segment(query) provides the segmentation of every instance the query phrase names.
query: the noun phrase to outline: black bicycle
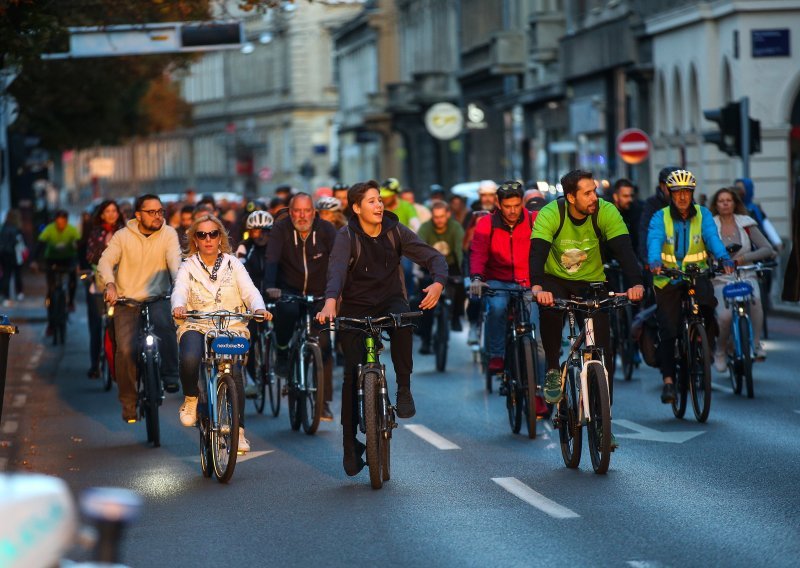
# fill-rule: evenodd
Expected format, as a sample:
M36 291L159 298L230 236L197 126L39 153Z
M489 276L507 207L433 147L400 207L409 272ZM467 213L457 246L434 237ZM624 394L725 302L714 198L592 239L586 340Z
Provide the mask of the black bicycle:
M622 378L627 381L632 380L633 372L637 365L636 358L638 347L636 342L631 335L631 330L633 319L633 307L629 304L613 311L609 315L611 340L610 345L611 351L607 356L607 364L608 380L613 382L617 368L617 357L619 359ZM608 281L613 291L621 293L625 291L623 276L617 261L613 260L604 265Z
M393 429L397 427L394 408L389 399L385 368L380 362L379 355L383 348L382 342L384 330L413 326L412 320L422 316L423 312L409 312L377 317L356 318L336 317L337 330L358 332L364 334L366 351L364 363L359 365L356 385L359 427L366 437L366 458L372 489L380 489L385 481L391 478L390 445Z
M49 266L49 269L53 275L53 286L50 294L46 301L48 320L48 325L52 333L52 345L64 344L66 336L66 331L68 320L68 307L67 303L68 295L68 284L69 276L73 269L64 265L54 263Z
M169 298L169 296L160 296L141 301L123 297L117 298L115 303L129 306L138 309L140 314L138 335L139 349L139 355L137 359L137 418L145 420L147 435L147 441L153 443L154 447L160 447L160 434L159 409L164 399L164 392L160 374L160 364L161 360L158 344L159 340L155 333L155 329L150 317L150 306L155 303Z
M520 432L524 415L529 439L535 439L537 417L535 400L539 388L537 352L534 327L530 321L531 290L525 287L518 287L513 289L485 289L484 294L491 296L498 294L506 294L509 298L505 331L505 349L504 368L501 373L495 374L486 365L487 385L491 386L494 376L499 376L501 381L499 394L506 397L506 405L511 431L516 434Z
M718 272L712 269L702 269L692 263L683 270L668 268L662 269L662 274L669 277L686 281L682 297L682 324L675 343L676 377L676 397L671 406L676 419L684 417L688 401L688 394L691 394L693 408L696 419L700 422L706 422L710 412L712 388L711 359L711 349L700 307L696 300L697 281L701 278L711 278Z
M248 366L256 386L256 394L253 401L256 410L259 414L263 414L266 404L266 399L269 398L270 406L273 417L277 417L280 413L281 395L281 377L275 372L276 364L276 351L273 322L271 321L255 322L255 333L251 334L252 351L251 353L253 360ZM268 311L272 311L275 305L270 303L266 306Z

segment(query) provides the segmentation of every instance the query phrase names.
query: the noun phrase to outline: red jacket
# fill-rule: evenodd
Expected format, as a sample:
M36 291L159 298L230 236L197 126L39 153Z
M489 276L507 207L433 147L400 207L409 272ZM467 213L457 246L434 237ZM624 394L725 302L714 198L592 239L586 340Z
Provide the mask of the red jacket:
M533 218L524 208L522 216L512 231L502 218L499 211L484 216L477 222L471 247L471 276L479 276L486 280L494 280L516 283L526 287L530 286L529 267L529 256Z

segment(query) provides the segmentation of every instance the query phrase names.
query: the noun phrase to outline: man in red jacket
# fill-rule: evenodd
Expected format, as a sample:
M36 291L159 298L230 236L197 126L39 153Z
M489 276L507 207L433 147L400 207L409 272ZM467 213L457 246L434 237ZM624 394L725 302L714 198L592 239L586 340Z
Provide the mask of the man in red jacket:
M516 181L506 181L497 189L498 208L491 214L483 216L476 225L472 243L470 260L471 272L470 294L480 297L484 288L489 287L494 290L510 289L530 286L528 261L533 221L531 215L525 208L522 200L524 192L522 184ZM504 369L505 330L508 296L501 293L487 297L486 334L489 359L489 371L500 372Z

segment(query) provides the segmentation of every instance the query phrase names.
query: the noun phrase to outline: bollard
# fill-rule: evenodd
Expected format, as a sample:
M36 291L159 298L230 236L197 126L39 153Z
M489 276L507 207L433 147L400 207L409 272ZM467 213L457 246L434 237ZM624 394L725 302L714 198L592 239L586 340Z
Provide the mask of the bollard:
M7 371L8 356L9 344L11 335L18 333L17 327L10 324L8 317L5 315L0 315L0 424L2 421L2 410L3 406Z

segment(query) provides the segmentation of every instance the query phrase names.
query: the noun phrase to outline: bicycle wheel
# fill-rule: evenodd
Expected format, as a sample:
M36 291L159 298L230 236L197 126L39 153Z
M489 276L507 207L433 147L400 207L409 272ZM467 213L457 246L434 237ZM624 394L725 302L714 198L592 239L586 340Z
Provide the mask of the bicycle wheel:
M594 472L598 474L603 474L607 472L609 466L611 450L611 434L610 401L608 386L605 373L599 365L591 364L588 369L587 374L589 393L589 421L587 425L590 455Z
M582 449L582 427L579 421L579 406L578 391L576 383L576 376L574 368L570 367L568 370L562 399L557 406L559 433L562 457L566 466L570 468L577 468L580 462Z
M711 399L711 384L710 349L705 329L701 324L695 323L690 326L689 367L689 387L692 397L692 404L696 419L700 422L706 422L710 411Z
M605 361L608 379L609 381L613 381L615 377L617 364L617 356L621 354L622 349L619 325L619 314L618 310L612 310L609 316L610 324L610 338L609 345L610 349L606 354Z
M50 301L50 319L49 323L51 328L53 345L63 344L65 339L66 325L66 297L63 288L60 284L54 288Z
M436 330L434 336L434 349L436 370L439 372L445 372L447 363L450 326L450 318L449 311L445 305L441 305L438 311L438 316L436 319Z
M217 381L217 404L213 410L215 414L214 426L211 431L211 451L213 459L214 472L220 483L227 483L232 476L236 465L239 433L239 414L238 395L233 377L227 373L219 377Z
M273 417L277 417L280 413L282 392L280 375L275 372L277 355L273 333L269 333L265 339L265 351L266 355L265 360L266 367L265 382L269 397L270 406Z
M384 482L390 480L391 474L391 468L390 459L391 455L390 446L394 421L394 417L390 409L390 403L385 394L382 397L381 413L382 417L382 428L385 434L382 438L380 449L380 455L382 479Z
M209 433L209 421L207 417L203 417L200 421L199 433L200 439L200 449L201 469L203 476L207 478L211 477L213 470L213 459L211 449L211 443Z
M265 406L266 394L266 347L266 341L265 334L259 326L254 342L254 347L253 351L254 361L253 367L254 375L252 378L256 387L256 395L253 401L254 406L257 413L262 414Z
M143 379L144 393L144 399L143 404L146 427L148 435L148 441L152 442L155 448L160 446L160 428L159 417L160 395L159 385L160 381L158 363L153 353L149 352L145 352L144 357L144 375Z
M287 385L288 389L287 393L290 425L292 429L296 431L300 428L302 420L302 394L299 388L300 380L299 376L300 370L300 362L298 359L299 355L295 352L291 355L290 366L290 371L287 379L288 383Z
M316 343L306 342L303 347L303 358L302 362L305 375L305 391L300 393L302 424L304 432L309 435L313 435L317 430L320 422L322 410L324 406L324 374L321 349Z
M675 377L674 378L676 394L675 400L672 403L672 410L675 417L679 419L683 418L685 414L688 402L688 385L687 344L688 340L684 334L677 339L678 353L676 357Z
M102 338L98 360L98 371L101 379L103 391L110 391L112 384L112 375L108 359L106 353L106 345L105 347L107 333L104 325L101 337Z
M625 381L631 381L635 365L635 361L637 345L631 336L631 331L632 314L630 306L625 306L620 313L619 327L620 339L619 343L620 347L619 351L620 355L621 368L622 376Z
M383 439L380 411L381 407L380 400L380 375L373 371L366 371L363 377L364 399L364 416L365 426L367 467L368 465L371 485L373 489L381 489L383 482L383 476L381 470L381 462Z
M537 434L536 393L537 380L535 372L536 366L536 349L535 344L532 338L528 336L521 336L519 344L520 383L522 386L522 391L528 435L529 439L535 439Z
M741 367L739 377L744 377L744 381L748 398L754 398L752 368L753 366L752 353L751 327L749 318L741 317L738 319L739 333L739 344L741 348ZM740 393L742 380L738 379Z

